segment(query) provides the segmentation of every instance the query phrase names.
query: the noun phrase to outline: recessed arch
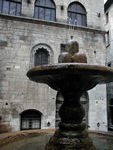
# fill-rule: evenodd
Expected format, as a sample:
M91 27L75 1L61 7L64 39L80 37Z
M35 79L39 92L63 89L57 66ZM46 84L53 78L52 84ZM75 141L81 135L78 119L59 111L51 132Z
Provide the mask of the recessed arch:
M49 60L45 61L49 63L47 64L53 63L53 52L52 48L48 45L44 43L40 43L36 45L32 48L31 52L30 61L30 67L32 67L36 66L35 63L35 57L37 53L38 55L40 51L41 52L43 53L40 53L40 56L43 57L44 55L48 57L47 59ZM40 65L44 65L42 64L40 63ZM44 52L45 50L45 54Z
M49 63L49 54L47 50L43 48L38 48L40 49L37 49L35 54L34 57L34 66L44 65Z
M87 16L85 15L87 15L85 7L80 3L78 2L73 2L69 4L68 9L68 17L67 22L70 24L72 24L80 26L87 26Z
M23 130L28 130L31 129L29 130L34 129L41 129L41 119L42 113L39 111L35 109L26 109L28 110L24 110L20 115L21 121L20 129Z

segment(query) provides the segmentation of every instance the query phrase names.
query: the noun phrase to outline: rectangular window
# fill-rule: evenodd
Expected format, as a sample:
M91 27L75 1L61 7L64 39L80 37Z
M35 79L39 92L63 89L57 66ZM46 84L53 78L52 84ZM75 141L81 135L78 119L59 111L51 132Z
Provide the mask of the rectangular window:
M77 15L73 13L71 15L71 24L77 25Z
M0 14L2 11L2 0L0 0Z
M41 128L40 127L40 121L38 120L32 120L32 128L37 129Z
M106 25L109 21L109 13L107 11L106 16Z
M19 16L21 15L21 4L19 3L17 3L16 10L16 15Z
M86 23L86 16L84 14L82 17L82 24L83 26L87 26Z
M14 15L16 14L16 3L14 2L10 2L10 10L9 14Z
M34 13L35 16L34 17L38 19L39 18L38 14L39 16L39 8L37 7L35 7L35 15Z
M29 120L25 119L23 120L22 121L22 129L29 129Z
M50 15L51 17L51 10L49 9L45 9L45 20L51 20Z
M2 8L3 6L2 13L7 14L9 13L9 1L5 0L3 1L3 5Z
M51 21L55 21L55 10L51 10Z
M64 52L66 52L66 44L61 44L60 47L61 53Z
M44 19L44 8L41 8L40 6L39 11L39 19L45 20Z
M78 26L82 26L82 15L81 14L77 14L77 24Z
M69 12L68 17L67 23L71 24L71 12L70 14Z
M111 62L109 62L108 65L108 67L111 67Z
M110 44L110 39L109 30L106 34L106 46L108 47Z
M15 1L16 0L4 0L2 1L0 0L0 12L4 14L7 14L20 16L21 14L21 2L20 4L19 0Z
M113 126L113 106L111 106L110 109L110 118L111 116L110 120L111 118L111 123Z

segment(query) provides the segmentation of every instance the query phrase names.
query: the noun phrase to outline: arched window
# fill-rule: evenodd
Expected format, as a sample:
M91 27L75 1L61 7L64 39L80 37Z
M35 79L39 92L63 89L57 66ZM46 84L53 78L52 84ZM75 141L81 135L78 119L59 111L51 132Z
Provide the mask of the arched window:
M21 116L21 130L36 129L41 129L41 113L39 111L35 110L30 109L32 110L27 110L22 113Z
M21 0L16 1L14 0L0 0L0 13L13 15L18 16L22 15L21 14Z
M34 60L34 65L36 66L41 65L48 64L49 59L48 61L49 58L49 54L47 50L43 48L41 48L37 50L34 56L35 57Z
M54 57L53 56L54 54L52 49L51 46L50 46L45 43L40 43L34 46L33 47L31 51L30 58L30 68L34 67L35 66L47 64L54 63L53 59Z
M34 16L35 18L44 20L55 21L56 19L56 10L55 5L52 0L36 0L35 5L35 9Z
M68 23L80 26L86 26L86 11L84 7L79 3L77 2L73 2L75 3L70 4L68 8L68 21L67 19Z

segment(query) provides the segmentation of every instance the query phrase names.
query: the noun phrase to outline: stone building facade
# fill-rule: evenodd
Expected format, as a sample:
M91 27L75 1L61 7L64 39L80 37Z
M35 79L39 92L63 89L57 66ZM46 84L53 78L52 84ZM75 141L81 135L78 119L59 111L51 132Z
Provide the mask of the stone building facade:
M107 55L106 62L109 67L113 67L113 2L112 0L108 0L105 4L105 16L106 22L105 26L106 30L106 43ZM109 83L108 85L107 83L107 97L108 105L107 103L108 107L108 128L109 130L113 130L113 83Z
M57 0L41 0L15 0L11 3L13 1L7 0L1 0L0 3L0 112L2 119L2 123L3 123L11 127L13 131L17 131L21 129L29 129L40 128L44 129L51 128L55 128L56 100L56 92L46 85L42 84L38 84L31 81L26 77L26 72L40 62L34 60L38 57L40 61L50 63L58 63L58 58L64 47L63 46L69 41L71 36L79 45L79 49L80 53L85 53L87 56L89 64L105 65L106 51L105 45L104 28L104 0L86 0L88 1L80 0L61 0L63 1ZM106 88L106 85L97 85L94 89L89 91L88 94L89 100L88 105L88 125L90 130L101 130L106 131L108 123L107 122ZM49 58L42 60L43 54ZM76 8L76 11L73 10L73 7ZM46 53L42 52L46 51Z

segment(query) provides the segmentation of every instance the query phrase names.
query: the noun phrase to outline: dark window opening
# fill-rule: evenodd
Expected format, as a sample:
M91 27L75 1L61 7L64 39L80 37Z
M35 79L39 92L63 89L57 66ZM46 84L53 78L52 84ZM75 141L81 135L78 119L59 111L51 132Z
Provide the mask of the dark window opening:
M113 108L113 99L110 99L110 106L112 106Z
M112 126L113 124L113 106L111 108L110 106L110 111L111 121Z
M24 111L21 115L21 130L36 129L41 129L41 113L35 110L28 110Z
M111 67L111 62L109 62L108 65L108 67Z
M106 34L106 46L108 47L110 44L110 39L109 30Z
M66 52L66 44L62 44L60 45L61 53L63 52Z
M107 11L106 16L106 25L109 21L109 13Z
M113 130L113 99L112 97L109 101L108 106L108 128L109 130Z
M34 65L36 66L48 64L49 60L49 54L47 50L43 48L39 49L36 51L34 58L35 56L34 61Z
M84 7L79 3L72 3L68 8L68 20L67 20L69 24L72 24L80 26L87 26L86 21L86 11Z
M13 15L18 16L22 15L21 14L21 2L17 2L12 0L1 0L0 3L0 13Z
M56 10L55 5L52 0L36 0L35 5L34 18L45 20L51 21L55 21L56 19Z

